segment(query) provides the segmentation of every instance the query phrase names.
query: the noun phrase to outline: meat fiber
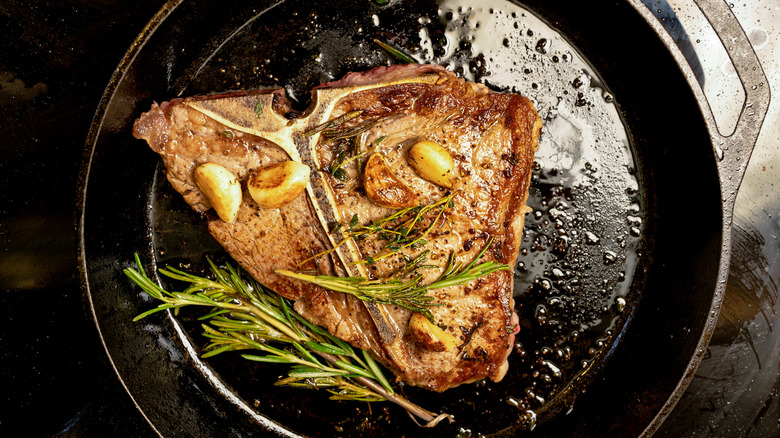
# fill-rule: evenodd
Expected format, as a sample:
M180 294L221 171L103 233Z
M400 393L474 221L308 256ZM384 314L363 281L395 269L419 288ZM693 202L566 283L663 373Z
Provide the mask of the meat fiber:
M315 88L312 105L304 114L292 111L281 89L277 89L189 98L154 105L135 122L134 136L145 140L162 157L170 183L194 209L207 217L209 231L234 259L265 286L294 301L296 310L308 319L354 345L368 350L402 381L436 391L487 378L498 381L505 375L518 321L513 309L512 269L495 272L463 284L427 291L436 305L430 308L434 323L454 344L436 342L435 329L427 331L409 323L414 313L405 308L362 301L352 296L277 274L279 269L382 279L402 269L405 263L427 250L429 268L422 271L424 285L435 280L450 260L467 265L485 250L480 262L493 261L513 266L518 256L533 161L542 122L528 99L517 94L498 94L479 84L467 82L440 67L425 64L376 68L364 73L351 73L340 80ZM220 220L192 177L196 166L209 162L221 164L244 184L252 171L285 160L299 161L311 167L311 180L303 194L281 208L260 208L245 191L237 219L230 224ZM392 176L403 183L413 205L427 206L450 196L452 200L439 218L422 218L421 226L431 226L423 242L392 252L377 238L354 239L343 233L346 225L369 225L399 210L368 195L361 176L369 154L381 153ZM453 159L451 187L444 187L422 178L408 160L408 149L423 139L440 144ZM327 121L352 135L347 141L321 129Z

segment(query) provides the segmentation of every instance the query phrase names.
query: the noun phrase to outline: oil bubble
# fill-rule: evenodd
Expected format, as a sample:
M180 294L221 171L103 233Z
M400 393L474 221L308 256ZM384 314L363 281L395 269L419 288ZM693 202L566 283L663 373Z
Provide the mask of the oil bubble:
M550 48L551 44L550 40L549 40L545 38L542 38L537 41L535 48L536 51L542 54L547 54Z

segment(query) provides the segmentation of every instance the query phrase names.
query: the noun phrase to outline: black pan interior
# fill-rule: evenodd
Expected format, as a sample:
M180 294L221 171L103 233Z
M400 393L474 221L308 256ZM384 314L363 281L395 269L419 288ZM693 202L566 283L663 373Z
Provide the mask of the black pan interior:
M673 392L696 348L714 294L721 239L720 192L709 138L695 102L676 65L650 29L627 3L596 10L581 2L526 1L523 6L560 31L594 68L591 76L618 108L628 133L633 158L626 168L635 180L615 202L639 206L639 211L624 216L626 233L637 224L642 232L625 240L626 247L610 251L623 257L617 264L604 263L604 251L582 253L575 269L591 269L605 280L601 301L607 308L595 317L611 322L571 347L589 349L596 341L604 344L578 374L571 369L565 382L551 385L532 373L543 359L532 339L554 339L538 321L538 303L559 297L587 295L593 288L562 289L552 268L572 261L556 253L556 227L550 223L550 199L572 202L560 168L541 160L535 175L532 201L544 217L529 218L516 293L527 339L510 361L519 374L497 385L483 384L458 389L440 396L403 388L422 405L434 409L449 402L458 422L432 431L415 428L402 412L392 407L341 403L333 410L325 395L272 387L280 370L254 366L223 356L202 364L196 357L201 342L191 316L181 315L181 326L165 315L132 324L132 317L153 305L120 274L131 263L132 252L139 252L149 264L188 261L198 265L206 254L220 254L201 221L168 189L155 155L130 135L132 121L155 100L201 93L284 84L297 107L306 107L310 87L352 71L397 61L372 44L373 37L392 42L423 58L442 60L446 22L456 20L458 2L392 1L383 7L371 2L256 2L249 6L207 2L170 4L120 68L121 73L111 85L90 139L91 165L84 170L83 274L103 340L120 377L151 424L165 436L189 431L202 436L258 433L262 429L287 434L277 423L303 434L360 433L399 435L515 434L529 427L529 411L537 416L536 434L635 436L646 428ZM464 39L448 56L460 63L461 73L502 90L510 87L491 75L490 62ZM543 82L530 80L513 91L544 96ZM497 12L517 8L497 0L489 5ZM421 43L420 26L430 30L431 47ZM532 404L529 400L545 390L545 403ZM533 252L539 236L549 239L538 252ZM621 312L615 310L617 297L627 300ZM625 254L636 254L638 264L625 261ZM569 98L578 98L573 76ZM541 43L538 56L552 56ZM603 244L620 242L603 236ZM523 14L511 18L523 23ZM549 293L545 279L556 292Z

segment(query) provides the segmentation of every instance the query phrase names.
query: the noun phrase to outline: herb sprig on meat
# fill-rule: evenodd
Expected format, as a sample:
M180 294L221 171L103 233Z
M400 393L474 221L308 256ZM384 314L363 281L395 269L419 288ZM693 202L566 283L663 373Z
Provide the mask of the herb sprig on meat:
M440 222L447 209L453 208L452 198L458 193L454 193L430 204L402 209L372 223L361 225L358 218L355 214L347 224L337 223L333 225L329 231L333 233L340 231L343 237L333 248L319 253L298 263L298 267L313 259L330 254L351 238L361 241L368 240L382 241L384 244L377 253L372 256L367 256L363 263L370 264L395 254L405 248L421 246L428 244L426 238L430 233ZM420 226L427 217L428 223L424 226Z
M422 275L414 273L412 278L405 280L396 276L374 280L361 277L340 277L299 273L284 269L276 270L277 274L312 283L329 290L353 295L362 300L366 301L399 306L426 316L430 320L434 319L429 307L438 305L426 291L465 284L473 280L497 271L511 269L508 265L490 261L476 264L492 243L492 237L477 256L465 268L461 263L455 264L454 253L450 255L448 265L436 280L426 285L421 284ZM405 268L405 273L429 266L424 266L427 254L427 250L413 262L413 269Z
M220 268L208 259L212 278L197 276L172 267L158 269L157 273L190 285L183 291L168 291L159 286L147 276L137 253L134 258L138 269L126 268L123 272L148 294L161 302L158 306L137 316L136 321L160 311L171 309L175 312L186 306L200 306L210 308L209 312L200 318L204 332L210 343L204 347L202 357L206 358L229 351L247 351L241 355L247 360L291 365L286 378L279 379L277 385L326 389L334 400L375 401L390 401L402 407L411 415L424 421L426 427L434 426L444 419L452 420L451 415L433 413L412 403L395 392L374 359L365 351L355 349L347 343L331 335L324 329L309 322L295 311L288 300L266 289L245 272L234 269L229 263Z

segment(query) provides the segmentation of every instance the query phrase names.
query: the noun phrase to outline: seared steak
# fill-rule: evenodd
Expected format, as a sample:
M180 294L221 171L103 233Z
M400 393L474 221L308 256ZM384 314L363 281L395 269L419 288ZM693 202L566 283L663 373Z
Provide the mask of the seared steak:
M479 262L493 261L513 266L518 256L533 159L542 122L528 99L519 95L494 93L482 85L464 81L437 65L380 67L364 73L355 73L315 89L313 106L301 115L292 111L280 89L184 99L155 105L135 123L134 136L145 140L162 157L170 183L195 210L207 216L211 234L246 270L267 287L295 301L295 308L306 318L352 344L370 351L403 381L437 391L488 377L498 382L504 375L518 320L513 310L511 269L491 273L466 283L428 291L436 305L429 308L436 326L423 324L406 308L369 302L277 274L278 269L380 279L390 277L426 250L428 268L420 271L423 285L436 280L451 259L466 266L485 250ZM306 192L281 208L260 208L245 189L235 222L226 223L210 211L211 204L194 180L193 172L201 163L217 163L233 173L244 186L253 171L287 159L304 163L312 169ZM432 205L445 198L444 206L421 218L417 225L427 232L415 245L398 248L388 245L386 236L369 235L351 239L347 229L374 224L406 207ZM444 183L425 178L409 157L409 149L424 139L441 146L453 164ZM366 174L369 166L382 170L381 178ZM417 209L394 222L408 221Z

